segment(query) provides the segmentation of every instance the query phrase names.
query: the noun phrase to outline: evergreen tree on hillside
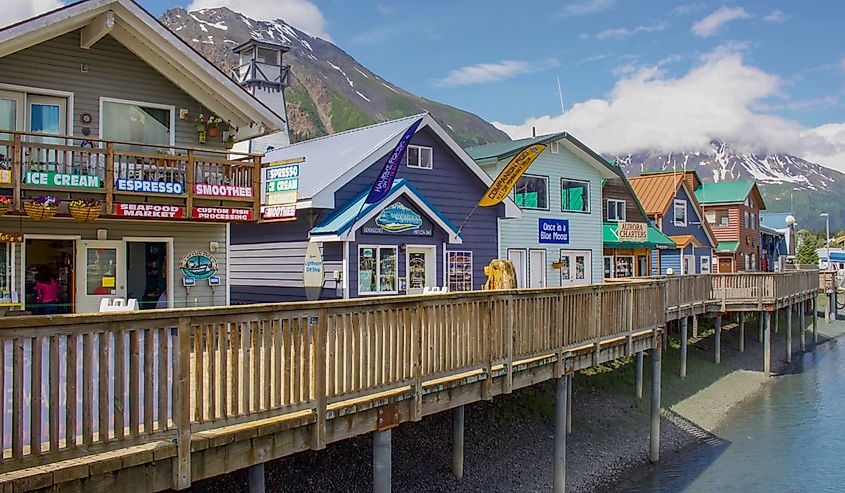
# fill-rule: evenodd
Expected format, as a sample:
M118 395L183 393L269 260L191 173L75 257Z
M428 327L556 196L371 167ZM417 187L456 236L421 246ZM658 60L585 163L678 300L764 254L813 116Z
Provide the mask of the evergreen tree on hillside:
M816 249L819 248L820 240L817 236L810 233L806 233L800 237L798 247L796 253L796 260L798 264L807 265L818 265L819 259Z

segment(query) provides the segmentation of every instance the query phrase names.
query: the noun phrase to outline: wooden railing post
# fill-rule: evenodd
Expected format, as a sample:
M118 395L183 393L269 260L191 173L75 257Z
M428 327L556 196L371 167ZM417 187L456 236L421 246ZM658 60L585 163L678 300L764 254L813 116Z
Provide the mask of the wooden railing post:
M627 305L628 309L627 318L627 330L628 334L627 336L626 355L630 355L633 351L634 315L634 286L629 286L627 290Z
M505 364L506 372L504 386L504 393L508 394L512 392L513 376L513 355L514 333L514 328L515 322L514 318L515 302L515 297L511 294L507 299L506 325L505 330L505 356L506 360Z
M411 408L411 417L412 421L418 421L422 419L422 391L423 373L422 368L423 338L423 328L422 317L424 308L421 303L417 303L412 309L412 331L413 335L412 348L413 353L412 358L413 362L414 394L413 402Z
M180 490L190 487L191 481L191 410L190 405L191 395L190 361L191 345L191 318L181 317L178 322L177 337L177 357L174 363L173 373L176 380L174 390L173 420L177 431L176 443L177 449L173 471L173 489Z
M193 150L188 150L187 154L186 175L186 189L187 195L185 217L189 218L193 217L192 211L193 207L193 202L195 190L195 159Z
M313 335L315 356L312 368L313 381L316 404L315 410L316 416L312 437L313 441L312 448L316 450L324 449L326 445L326 439L327 427L326 423L327 405L327 392L326 371L327 361L326 356L327 326L327 309L320 309L318 315L316 330Z
M106 192L105 201L105 212L108 216L114 213L114 188L115 184L114 165L114 143L108 142L106 148L105 173L105 188Z
M482 310L480 319L482 336L486 342L483 346L485 352L484 357L485 362L486 379L483 384L482 389L482 399L490 401L493 397L493 383L494 375L493 371L494 361L494 346L496 338L492 335L493 329L493 307L489 298L482 305Z
M22 210L21 184L23 177L23 153L22 136L19 134L14 134L14 146L12 158L12 164L11 175L13 186L13 206L15 210Z
M253 166L251 176L252 176L253 196L253 215L255 220L260 219L260 205L262 193L261 188L261 156L253 156Z

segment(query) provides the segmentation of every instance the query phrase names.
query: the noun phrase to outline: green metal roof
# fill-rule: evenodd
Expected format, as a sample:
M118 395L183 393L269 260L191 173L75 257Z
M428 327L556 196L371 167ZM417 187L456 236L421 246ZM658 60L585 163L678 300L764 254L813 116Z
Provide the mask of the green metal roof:
M728 253L737 252L739 245L739 241L729 241L727 242L719 242L715 250L716 253Z
M703 183L702 186L695 190L695 195L700 204L718 204L743 203L757 182L751 181L728 181L730 182L709 183Z
M670 238L651 225L648 225L646 242L640 242L620 241L616 233L618 228L618 223L611 223L605 222L603 225L603 243L605 248L662 248L675 248L675 242Z

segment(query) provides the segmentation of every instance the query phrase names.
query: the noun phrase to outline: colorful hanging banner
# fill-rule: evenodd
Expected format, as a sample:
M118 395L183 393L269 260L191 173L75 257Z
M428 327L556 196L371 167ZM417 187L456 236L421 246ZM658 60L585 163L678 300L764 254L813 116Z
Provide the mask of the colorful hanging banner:
M387 196L392 186L400 164L404 156L411 139L422 121L422 118L413 123L406 131L399 141L379 174L370 191L365 201L365 204L374 204L379 202Z
M506 198L518 180L521 176L546 147L544 144L535 144L525 148L516 155L502 170L486 192L479 203L480 206L485 207L497 205Z

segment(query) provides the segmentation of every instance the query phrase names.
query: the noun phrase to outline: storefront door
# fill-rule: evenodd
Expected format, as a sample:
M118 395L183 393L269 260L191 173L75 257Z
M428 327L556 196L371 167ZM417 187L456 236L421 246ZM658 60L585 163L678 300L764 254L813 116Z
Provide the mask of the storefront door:
M529 283L528 287L533 288L546 287L546 249L538 250L532 249L529 253Z
M407 294L423 294L424 288L436 286L436 278L435 247L427 247L409 246L407 249L407 263L406 267L407 277Z
M123 241L117 240L102 241L98 240L81 240L78 242L76 268L77 274L77 292L76 311L80 313L95 312L99 311L100 302L104 298L126 298L125 265L125 245Z
M719 273L729 273L733 271L732 260L731 258L721 257L718 259Z
M591 265L591 251L573 251L561 250L560 255L560 259L561 267L560 271L561 281L561 286L586 284L590 284L592 280Z

